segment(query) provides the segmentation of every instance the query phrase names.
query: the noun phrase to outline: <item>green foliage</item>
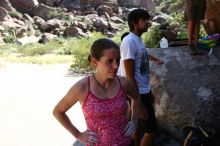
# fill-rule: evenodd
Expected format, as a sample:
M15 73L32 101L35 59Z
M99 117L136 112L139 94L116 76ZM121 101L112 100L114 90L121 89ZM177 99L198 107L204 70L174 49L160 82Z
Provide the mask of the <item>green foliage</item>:
M5 43L13 43L16 38L16 37L12 35L7 35L9 36L5 36L3 39Z
M87 71L91 70L91 66L89 62L88 61L88 57L90 49L91 46L94 41L101 38L105 38L107 36L105 36L100 33L93 33L92 37L86 38L81 38L73 39L72 45L72 49L71 51L73 55L74 58L71 67L75 69L73 70L83 71L81 70Z
M3 56L5 55L6 56L10 54L16 53L18 49L17 46L18 45L12 44L3 44L5 45L0 45L0 55Z
M62 20L69 20L70 19L68 15L67 16L67 12L66 14L61 8L56 8L55 10L50 12L49 14L49 18L52 18L50 19L55 18Z
M47 55L33 56L19 56L13 55L7 56L5 57L7 61L14 62L28 63L39 64L55 64L66 63L70 63L72 60L72 56L70 55L65 55L45 54Z
M59 48L62 47L63 43L62 39L55 39L50 41L45 44L41 44L37 43L33 44L27 44L21 47L19 47L18 53L22 54L22 56L32 56L39 55L48 54L52 53Z
M172 24L177 22L178 24L179 22L179 28L176 30L178 35L177 38L178 39L183 39L187 38L187 27L186 23L188 22L184 21L184 14L183 12L181 13L173 13L170 15L174 18L169 22L171 26Z
M207 34L203 26L201 26L200 29L200 36L202 37L207 36Z
M8 14L12 17L16 17L17 18L22 17L21 14L16 11L9 11Z
M168 9L172 9L174 7L183 6L184 5L184 1L182 0L161 0L160 5L156 7L156 11L160 11L158 12L162 11L163 12L167 12Z
M35 36L39 37L42 33L41 32L38 28L36 31L35 29Z
M73 58L72 55L66 55L55 54L56 48L60 49L62 47L66 45L64 39L59 39L46 43L45 45L36 43L37 44L28 44L23 46L16 44L10 44L0 45L0 56L4 58L8 61L13 62L31 63L40 64L45 64L64 63L69 63L71 62Z
M178 29L176 29L177 33L178 34L177 39L183 39L187 38L187 30L186 32L187 28L186 21L184 21L184 12L174 12L170 14L169 15L174 18L169 21L170 26L171 26L176 23L180 24L179 25ZM156 9L158 11L167 12L168 10L172 10L173 7L175 11L175 8L183 8L184 4L184 1L182 0L162 0L159 7L158 5Z
M143 41L148 48L158 48L159 46L159 42L161 38L161 35L159 31L159 26L153 26L149 28L147 32L142 35L142 37Z
M113 41L120 45L121 41L121 37L125 32L129 32L129 30L130 29L127 28L123 29L123 30L116 33L116 34L112 39Z
M15 33L15 29L17 28L11 27L6 27L2 34L3 34L3 39L5 43L13 43L16 38Z
M28 31L27 34L27 36L30 36L34 34L30 31Z

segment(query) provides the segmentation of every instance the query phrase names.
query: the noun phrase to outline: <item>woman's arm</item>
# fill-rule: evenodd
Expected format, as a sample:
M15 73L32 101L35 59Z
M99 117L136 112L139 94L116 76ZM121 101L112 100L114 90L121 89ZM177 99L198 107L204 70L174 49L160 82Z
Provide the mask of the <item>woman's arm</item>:
M85 144L92 145L98 142L97 133L90 131L87 130L83 132L80 132L71 122L69 118L66 113L78 100L81 104L85 101L84 100L88 89L84 87L88 87L87 82L87 77L85 82L84 80L86 79L83 79L76 83L67 93L63 98L55 107L53 111L53 114L57 120L61 123L61 125L69 131L72 135L83 143Z
M77 138L78 137L80 132L79 131L71 122L69 118L66 114L67 111L78 101L80 97L79 97L81 93L81 82L79 82L72 86L71 88L67 93L59 102L55 107L53 111L53 114L57 120L61 123L63 127L67 129L73 136Z

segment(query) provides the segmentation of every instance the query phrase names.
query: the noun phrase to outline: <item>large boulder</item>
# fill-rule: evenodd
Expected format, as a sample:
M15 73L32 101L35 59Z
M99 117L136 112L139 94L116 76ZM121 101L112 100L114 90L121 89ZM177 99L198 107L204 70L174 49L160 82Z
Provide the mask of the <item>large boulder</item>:
M6 9L8 11L16 11L12 6L9 0L0 0L0 7L2 7Z
M49 6L53 7L54 6L54 2L56 1L53 0L38 0L39 3L42 3Z
M72 10L81 9L87 7L85 8L92 7L97 7L101 5L106 5L112 8L112 9L114 13L118 13L119 9L118 11L118 5L117 0L73 0L75 1L71 0L63 0L62 2L62 6L68 9L68 10Z
M41 3L40 3L38 7L34 8L32 12L34 16L38 16L44 19L44 20L48 20L51 19L51 14L57 10L54 8Z
M23 13L29 13L27 14L33 15L33 9L37 8L39 4L40 3L36 0L10 0L11 3L14 8L19 11Z
M50 32L56 29L59 29L61 26L61 21L58 19L54 18L54 19L49 20L44 23L40 26L41 30L48 32Z
M151 62L150 66L151 72L151 79L150 83L154 94L156 98L155 110L157 119L160 126L166 129L174 136L180 138L182 137L182 130L186 125L193 126L200 126L208 131L213 133L220 132L220 86L219 77L220 69L220 49L216 49L208 56L208 51L202 56L192 56L186 51L186 47L178 47L180 48L154 49L148 49L149 54L159 58L165 62L162 66L155 63Z
M123 6L134 7L143 7L150 11L155 9L155 4L154 0L118 0L118 3Z
M39 3L42 3L49 6L54 7L55 6L56 7L60 5L63 0L38 0Z
M211 35L216 33L220 33L220 16L219 18L220 14L220 1L218 0L207 0L206 12L204 25L205 31L206 29L207 34Z
M10 15L9 17L8 12L5 8L1 7L0 8L0 21L4 21L10 18Z
M69 26L71 27L66 27L65 31L64 32L65 37L66 36L77 37L89 37L89 34L83 32L82 29L79 28L74 26Z

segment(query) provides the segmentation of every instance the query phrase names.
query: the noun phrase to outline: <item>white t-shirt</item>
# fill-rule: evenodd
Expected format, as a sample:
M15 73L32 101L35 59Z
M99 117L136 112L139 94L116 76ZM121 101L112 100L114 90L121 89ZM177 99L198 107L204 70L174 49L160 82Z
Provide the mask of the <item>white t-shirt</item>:
M124 65L123 61L127 59L134 59L135 63L135 71L134 76L136 80L138 86L139 92L139 94L145 94L150 92L149 79L150 81L149 70L149 64L148 55L145 47L140 37L131 32L123 39L123 40L121 44L120 49L121 58L119 67L118 71L118 75L120 75L126 77L126 74L124 69Z

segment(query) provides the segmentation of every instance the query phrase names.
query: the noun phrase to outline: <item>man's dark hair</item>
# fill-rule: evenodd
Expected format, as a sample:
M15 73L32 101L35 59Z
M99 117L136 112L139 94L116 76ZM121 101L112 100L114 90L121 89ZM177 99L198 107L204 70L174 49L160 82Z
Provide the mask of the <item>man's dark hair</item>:
M147 10L141 9L135 9L131 11L130 11L128 15L128 25L130 29L130 31L133 31L134 29L134 24L137 24L140 19L146 20L145 19L149 20L150 16Z

